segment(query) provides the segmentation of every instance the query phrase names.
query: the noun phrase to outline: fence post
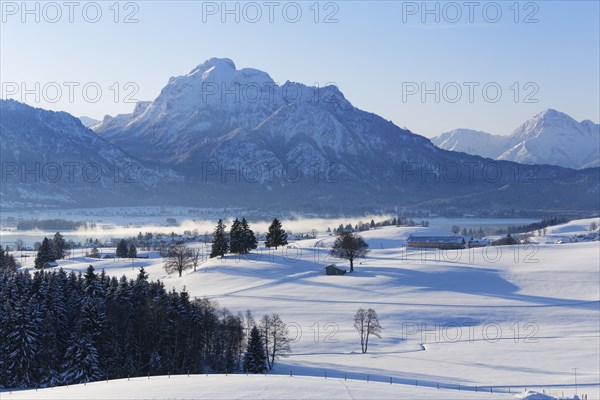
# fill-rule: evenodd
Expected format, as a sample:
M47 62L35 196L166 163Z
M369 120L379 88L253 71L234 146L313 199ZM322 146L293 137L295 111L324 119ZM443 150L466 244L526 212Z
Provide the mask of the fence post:
M490 393L493 393L493 389L494 388L490 387Z
M327 373L325 369L324 374L326 380L327 378Z
M461 386L459 383L458 388L459 392L461 390Z
M290 370L290 377L292 377L292 370Z
M390 385L392 385L392 377L390 377Z
M475 390L477 393L478 389L477 384L475 387Z
M436 383L437 389L439 389L439 383Z
M367 375L367 384L370 380L370 375Z
M344 380L347 380L347 377L345 372L344 375Z

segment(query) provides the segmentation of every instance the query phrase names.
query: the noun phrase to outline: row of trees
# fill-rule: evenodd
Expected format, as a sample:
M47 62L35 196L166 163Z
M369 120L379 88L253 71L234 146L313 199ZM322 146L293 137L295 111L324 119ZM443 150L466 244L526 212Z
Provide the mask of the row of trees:
M137 258L137 249L134 243L129 244L126 240L122 239L118 244L116 250L116 256L122 258Z
M59 259L63 259L67 254L69 249L67 243L62 235L58 231L52 239L44 238L38 250L34 264L35 268L39 269L44 267L47 262L53 262Z
M387 219L382 221L376 222L372 219L371 221L366 223L360 220L354 227L351 223L345 225L341 224L336 228L327 228L326 233L331 233L332 232L336 234L348 233L366 231L380 227L391 226L415 226L419 225L425 227L429 227L429 221L423 220L417 223L412 219L402 217L395 218L391 219Z
M62 384L74 384L103 379L115 379L130 376L219 372L237 372L243 370L243 360L249 358L244 350L252 347L247 344L245 330L257 325L265 354L269 359L267 367L271 367L277 358L286 354L287 332L283 323L277 315L266 316L256 325L250 313L234 315L207 299L191 299L186 291L166 291L161 281L149 281L143 267L135 279L109 277L103 273L97 274L90 265L85 274L66 273L62 270L36 271L33 276L26 271L0 272L0 387L9 388L41 387ZM250 362L246 368L254 368Z
M224 224L221 218L218 222L213 235L211 252L210 255L211 258L223 256L229 252L240 254L246 254L258 247L258 241L255 234L250 228L248 223L244 217L241 221L236 218L231 227L229 233L226 233ZM277 248L288 244L287 239L287 233L282 227L281 223L275 218L269 227L266 237L265 246L270 248L274 247Z

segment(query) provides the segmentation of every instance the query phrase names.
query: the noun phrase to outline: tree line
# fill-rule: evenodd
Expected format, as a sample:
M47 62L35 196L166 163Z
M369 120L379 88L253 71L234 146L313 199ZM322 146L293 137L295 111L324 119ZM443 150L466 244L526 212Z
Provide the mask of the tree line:
M63 270L37 271L32 275L26 271L1 271L0 277L0 387L11 388L45 387L63 384L75 384L98 380L150 375L221 372L239 372L244 369L244 360L252 359L245 350L256 352L255 347L261 347L269 369L276 360L290 352L286 326L278 315L264 316L260 323L256 325L250 313L234 315L208 299L191 299L186 291L167 291L161 281L149 281L147 274L142 267L135 279L109 277L103 272L98 275L90 264L85 274L68 273ZM256 327L259 332L260 346L252 343L253 333L248 341L246 331ZM254 372L253 364L247 361L246 370Z
M258 241L255 234L250 228L248 223L244 217L241 221L236 218L233 222L228 234L225 230L225 225L220 218L213 234L210 258L221 257L229 253L246 254L250 251L256 249L258 245ZM276 217L269 227L266 237L265 246L269 248L277 248L288 244L287 239L287 234Z

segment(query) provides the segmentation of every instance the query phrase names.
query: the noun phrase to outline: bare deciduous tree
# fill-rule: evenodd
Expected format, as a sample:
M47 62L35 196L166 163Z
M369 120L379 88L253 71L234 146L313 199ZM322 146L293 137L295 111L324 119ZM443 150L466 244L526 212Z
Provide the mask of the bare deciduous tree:
M193 266L194 271L196 271L198 266L201 262L203 259L203 253L201 248L199 247L195 247L197 248L190 248L190 260Z
M269 369L272 369L276 360L281 357L288 357L291 350L290 345L290 340L288 336L288 329L278 314L263 315L260 324L260 330L264 340L267 357L267 365Z
M17 238L14 243L16 252L17 251L25 250L26 248L25 243L22 239L18 238Z
M171 274L178 271L179 277L181 277L183 271L192 267L193 265L191 255L191 249L181 244L170 247L164 261L164 267L167 273Z
M365 310L364 308L357 309L354 319L354 326L358 333L359 333L362 353L367 353L369 339L371 335L381 338L381 334L382 328L379 322L377 313L372 309Z

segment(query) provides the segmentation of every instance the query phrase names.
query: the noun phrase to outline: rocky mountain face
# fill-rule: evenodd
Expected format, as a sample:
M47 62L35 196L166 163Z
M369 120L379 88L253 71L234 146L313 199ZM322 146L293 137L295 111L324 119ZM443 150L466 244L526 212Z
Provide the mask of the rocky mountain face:
M504 136L494 135L483 132L460 129L445 133L431 140L435 145L445 150L458 151L499 160L505 160L528 164L547 164L578 169L596 167L600 166L600 126L588 120L578 122L566 114L557 111L552 109L548 109L536 115L516 129L511 135Z

